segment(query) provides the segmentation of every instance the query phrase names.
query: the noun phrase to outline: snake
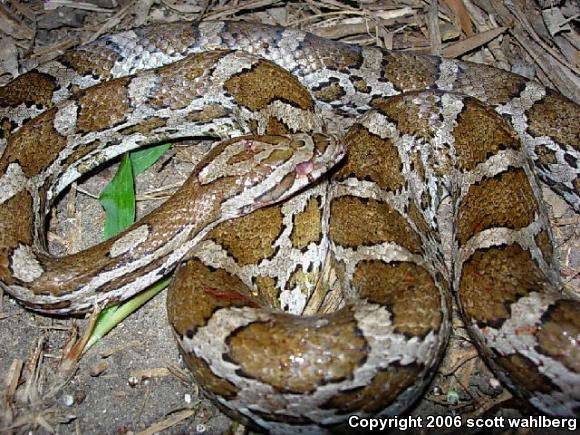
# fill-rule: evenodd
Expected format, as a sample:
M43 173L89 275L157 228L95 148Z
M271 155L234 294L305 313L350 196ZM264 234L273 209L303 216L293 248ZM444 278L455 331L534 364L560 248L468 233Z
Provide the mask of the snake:
M580 108L574 101L536 82L490 66L328 40L297 29L234 21L208 21L151 25L104 36L76 48L15 78L0 90L0 276L1 287L26 308L46 314L68 315L126 299L175 270L167 299L167 312L180 352L204 392L226 413L257 430L272 433L321 433L348 430L347 418L401 415L423 394L444 354L451 327L448 314L454 297L470 334L485 361L506 386L546 415L577 416L580 409L580 303L562 292L553 238L541 192L540 180L579 211ZM75 254L57 257L48 252L44 228L51 205L72 182L125 152L161 141L203 137L217 140L180 189L160 207L111 239Z

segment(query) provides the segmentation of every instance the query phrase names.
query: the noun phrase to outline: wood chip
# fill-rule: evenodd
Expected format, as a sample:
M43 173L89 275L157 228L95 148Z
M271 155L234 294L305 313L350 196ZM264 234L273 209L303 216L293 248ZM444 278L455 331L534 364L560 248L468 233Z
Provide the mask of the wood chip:
M133 376L139 379L156 378L160 378L169 376L171 374L168 368L164 367L159 367L157 368L151 368L131 370L129 373L130 376Z
M137 433L134 435L153 435L164 430L176 425L182 421L187 419L194 415L195 410L186 409L175 413L160 422L154 424L145 430Z
M454 58L458 57L470 51L480 47L486 44L506 31L507 27L501 27L484 32L479 33L467 39L445 46L442 51L442 55L445 57Z

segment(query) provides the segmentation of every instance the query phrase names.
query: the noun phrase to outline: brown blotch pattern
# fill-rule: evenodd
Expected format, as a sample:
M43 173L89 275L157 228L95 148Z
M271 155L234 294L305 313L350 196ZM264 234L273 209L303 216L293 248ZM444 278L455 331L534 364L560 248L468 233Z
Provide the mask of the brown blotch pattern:
M236 396L239 390L236 386L227 380L216 375L212 372L207 363L200 358L194 356L189 353L184 352L180 349L184 361L193 374L197 383L207 392L224 398L228 400L233 400Z
M507 371L510 375L511 382L527 391L548 394L559 388L551 382L547 377L538 371L538 366L533 362L519 354L513 354L508 356L496 355L493 360Z
M277 248L273 245L283 230L282 219L282 214L279 206L272 206L259 209L248 215L222 223L208 234L207 238L224 247L228 253L242 266L257 263L262 259L269 258L275 254Z
M294 215L294 223L290 237L293 246L299 249L303 249L307 247L310 242L315 243L319 242L322 234L321 221L321 213L319 200L317 198L311 197L308 201L303 211Z
M318 270L314 268L310 272L302 270L302 265L297 265L295 269L290 276L287 282L286 286L286 290L291 290L295 288L300 289L303 294L307 293L308 286L313 286L317 284L319 276ZM286 309L283 306L282 309Z
M430 194L429 191L424 191L421 193L420 200L420 205L421 209L425 210L429 208L432 199Z
M316 133L311 136L316 150L322 155L325 153L330 143L329 144L329 139L327 136L320 134Z
M429 227L423 215L417 206L416 206L414 201L410 201L407 213L408 216L422 234L427 234Z
M557 142L561 144L567 144L571 146L576 150L580 150L580 112L577 105L570 100L550 89L547 89L547 95L540 101L535 103L527 113L528 119L528 132L533 136L550 136Z
M171 26L150 26L141 30L142 34L140 36L144 40L143 44L148 47L152 46L162 52L173 56L177 53L183 53L188 50L196 40L197 36L197 31L191 23L172 23Z
M336 180L343 180L349 177L353 176L360 179L376 182L381 188L390 191L396 191L402 188L404 184L404 178L401 173L402 163L396 148L390 139L383 139L378 136L371 133L363 126L359 124L355 124L349 131L345 139L349 151L344 164L336 175Z
M345 92L341 85L337 82L331 82L317 88L313 93L316 99L322 101L327 102L331 102L339 100L345 95Z
M575 373L580 372L580 348L577 343L578 337L580 337L580 318L578 314L580 311L580 302L572 300L557 300L554 305L550 307L543 317L543 324L537 333L537 337L542 353L549 355L560 362L570 370Z
M535 241L542 253L544 259L548 264L552 264L554 259L554 248L549 233L547 229L542 229L535 237Z
M277 313L271 322L255 322L234 332L228 339L230 359L239 364L244 374L260 380L284 392L301 393L310 393L321 385L351 378L353 370L366 360L366 341L358 331L352 312L346 308L338 312L323 317L310 317L306 318Z
M387 53L383 61L383 77L392 83L399 90L403 92L418 90L422 90L433 87L438 74L438 60L434 58L423 57L410 54L398 53Z
M168 316L177 333L183 336L189 331L205 325L216 309L231 306L242 306L253 305L242 297L236 298L216 298L213 293L224 292L230 292L235 295L237 293L242 296L248 296L248 290L244 283L237 277L221 269L212 270L197 259L192 259L176 271L173 283L167 297L167 308ZM193 280L187 277L196 277Z
M281 135L285 134L290 133L290 129L286 124L276 117L270 116L268 119L265 130L265 133L271 135Z
M420 155L419 152L412 152L412 153L409 157L410 162L412 166L411 168L415 171L421 180L425 180L426 170Z
M279 290L276 284L277 284L276 279L272 277L268 276L257 275L255 278L255 286L257 287L259 295L264 298L264 299L269 306L276 308L280 308L280 305L278 297L279 295Z
M52 95L56 87L56 82L54 78L46 74L41 73L37 71L31 71L14 79L4 86L0 88L0 107L16 106L22 103L31 104L39 104L43 106L50 106Z
M349 77L349 78L355 89L359 92L364 93L368 93L370 89L367 82L362 78L358 77L351 77L353 76Z
M252 119L248 121L248 127L249 131L253 134L258 134L259 129L259 125L257 121L258 120ZM270 133L268 132L267 132L265 133Z
M129 101L127 85L130 80L127 78L122 78L103 83L87 89L82 92L78 99L80 108L77 121L77 128L78 132L90 132L103 130L123 122L131 111Z
M354 248L379 244L386 242L394 242L417 254L421 252L421 242L419 237L401 214L394 209L388 204L371 199L365 200L352 196L343 196L333 200L331 206L331 215L329 233L331 240L344 247ZM350 231L354 227L358 231Z
M497 113L486 107L473 98L463 98L464 107L457 120L457 126L453 129L457 159L457 168L462 171L470 171L493 155L497 154L501 149L520 149L520 144L514 131Z
M120 134L129 135L136 133L140 133L144 135L150 134L153 130L166 126L168 120L161 118L154 117L149 119L144 120L136 125L120 130Z
M59 153L66 145L66 139L57 132L53 126L53 119L58 109L54 108L45 112L26 124L9 138L5 153L0 160L0 173L5 171L10 162L18 161L20 164L24 173L29 177L33 176L37 174L55 160Z
M546 279L544 275L534 262L529 253L516 244L503 247L495 247L476 251L464 264L458 291L465 313L480 325L490 325L497 328L510 314L509 305L533 291L543 291L543 286Z
M188 115L187 119L191 121L199 122L204 123L208 123L216 119L223 118L229 116L229 111L221 105L215 104L210 104L203 107L203 109L199 111L192 112Z
M181 109L187 107L195 97L201 96L210 84L208 77L213 71L217 62L230 52L224 51L210 51L189 56L180 61L161 67L157 71L159 82L156 87L154 96L153 94L148 102L155 108L161 108L168 107L172 109ZM190 117L200 117L202 120L215 114L221 115L223 110L216 107L209 107L200 112L190 115Z
M485 179L479 183L473 184L459 205L459 214L458 235L460 245L464 245L472 236L486 229L497 227L506 227L512 229L521 229L532 223L538 210L538 205L527 176L523 169L511 169L492 178Z
M308 34L301 43L299 49L296 53L297 61L301 65L304 72L312 71L316 71L323 68L340 71L347 71L352 67L358 67L362 62L362 58L358 50L354 47L345 47L344 45L327 40L311 34Z
M229 165L233 165L241 163L249 160L254 158L256 154L252 152L248 149L239 152L229 157L227 161L228 166Z
M103 79L108 79L112 77L110 71L114 64L119 59L119 54L112 50L101 47L90 51L80 50L73 50L65 52L58 60L65 65L76 71L81 76L88 76L99 77Z
M478 64L476 68L464 68L460 67L460 71L456 80L453 86L454 91L474 96L490 105L505 104L513 98L518 97L525 86L527 79L515 74L488 65Z
M241 142L245 144L245 149L232 156L227 160L227 164L236 164L255 158L256 154L253 150L254 141L263 141L274 146L282 143L289 142L286 138L278 136L243 136L228 140L229 143L236 142ZM292 157L293 153L292 149L288 148L282 149L273 149L267 158L266 158L261 162L268 165L286 161ZM297 141L292 142L293 149L295 149L294 145Z
M388 263L378 260L365 260L358 263L353 278L354 286L358 289L361 298L382 305L386 305L393 316L393 326L398 333L423 337L432 330L437 330L442 321L440 294L431 275L422 267L410 262L398 262Z
M11 121L7 118L0 118L0 138L7 138L13 130L17 127L17 123Z
M338 409L342 412L365 412L373 414L382 410L388 405L394 401L400 393L415 383L417 378L420 374L422 367L415 365L403 366L392 367L378 373L367 386L351 390L340 392L320 407L323 409Z
M435 121L440 115L440 110L435 103L432 96L428 96L429 104L415 104L412 99L407 97L375 98L372 102L372 107L388 117L394 123L401 134L406 134L419 137L431 141L440 127L441 121L437 122Z
M9 267L10 257L14 249L21 243L28 245L32 244L33 219L32 198L29 193L25 191L21 191L5 202L0 208L0 220L3 224L0 233L0 274L0 280L9 285L15 282Z
M548 165L557 163L558 161L556 154L557 153L544 145L540 145L534 148L537 156L537 160L540 164L544 165Z
M225 86L226 90L234 97L237 103L249 108L251 110L258 110L264 108L272 101L279 99L306 110L313 110L314 104L308 92L299 82L297 78L281 68L269 62L260 61L249 71L245 71L235 75L226 81Z

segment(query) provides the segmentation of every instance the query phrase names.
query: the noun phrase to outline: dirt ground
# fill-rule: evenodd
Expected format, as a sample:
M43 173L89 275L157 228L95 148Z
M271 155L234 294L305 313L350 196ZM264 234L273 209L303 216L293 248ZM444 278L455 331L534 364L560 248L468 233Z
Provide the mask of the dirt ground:
M82 357L72 377L62 386L55 388L56 370L64 350L78 327L81 331L87 326L87 319L64 319L50 318L27 311L5 295L0 300L0 386L0 433L154 434L238 434L247 433L247 429L226 417L209 401L204 398L180 360L166 316L164 291L123 322ZM409 413L411 417L452 416L491 418L498 416L528 416L536 413L514 398L495 380L478 355L455 317L456 328L443 364L424 397ZM74 252L101 241L104 215L95 198L114 173L117 165L112 164L88 179L78 183L58 203L49 228L49 239L54 253ZM201 2L121 2L98 0L89 3L108 12L63 7L53 21L79 20L91 23L94 29L112 17L118 18L119 28L126 28L148 17L153 21L163 18L197 18L206 5ZM185 144L177 146L138 179L139 211L140 216L155 207L186 178L199 154ZM564 202L546 189L546 200L550 206L564 280L571 293L577 292L579 264L578 235L580 220ZM232 18L234 14L265 22L279 21L285 7L288 23L296 22L295 10L281 2L255 1L257 10L240 11L240 2L212 2L205 11L206 15L230 9L232 14L223 14L213 18ZM406 22L392 21L392 25L421 27L418 17L428 11L429 5L421 2L368 2L361 2L364 12L376 17L382 11L395 11L408 7L416 11ZM354 12L347 13L357 2L313 2L294 2L309 8L308 17L321 14L315 22L321 22L325 13L342 11L346 17L359 17ZM516 25L513 32L492 48L511 54L521 28ZM54 48L62 34L51 36L47 28L37 32L45 38L35 50L41 52L42 45ZM464 428L458 429L443 427L437 430L417 429L405 433L477 433ZM406 34L418 47L427 38L425 29L415 32L424 35L422 41L413 31ZM36 11L39 2L8 2L8 6L23 5ZM517 51L524 59L515 56L513 64L532 65L530 58ZM497 429L495 433L550 433L546 430L517 432ZM11 43L21 48L27 45L15 37ZM396 46L403 44L400 35L390 41ZM451 20L444 20L440 28L448 30ZM450 16L447 1L441 16ZM580 93L573 79L568 85ZM38 14L37 24L48 17ZM496 56L496 64L506 61ZM484 52L480 60L489 60ZM188 8L191 13L178 12Z

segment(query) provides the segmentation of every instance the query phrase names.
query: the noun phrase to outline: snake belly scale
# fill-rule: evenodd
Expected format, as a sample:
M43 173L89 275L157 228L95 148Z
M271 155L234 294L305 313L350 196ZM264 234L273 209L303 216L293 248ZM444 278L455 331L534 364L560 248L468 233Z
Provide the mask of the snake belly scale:
M168 314L184 359L206 393L235 418L264 431L277 433L339 431L349 415L394 415L403 412L425 389L444 351L449 331L449 299L454 293L472 337L491 368L509 388L549 415L578 415L580 406L579 302L561 295L551 233L538 184L538 177L579 211L580 108L564 96L511 73L482 65L336 43L301 31L240 22L203 22L144 27L100 38L20 76L0 90L0 279L5 290L28 308L45 313L65 314L90 310L97 303L127 298L178 267L168 295ZM43 221L54 199L75 179L126 151L161 140L198 136L232 137L214 146L181 189L163 206L111 240L71 256L55 258L46 251ZM338 284L328 290L325 280L331 270Z

